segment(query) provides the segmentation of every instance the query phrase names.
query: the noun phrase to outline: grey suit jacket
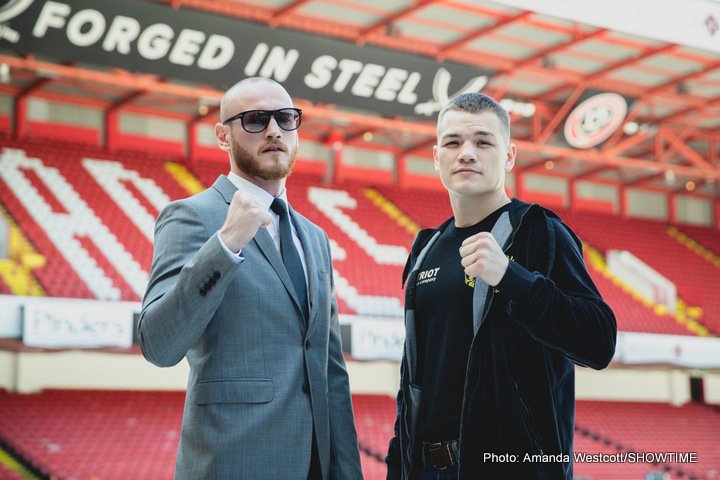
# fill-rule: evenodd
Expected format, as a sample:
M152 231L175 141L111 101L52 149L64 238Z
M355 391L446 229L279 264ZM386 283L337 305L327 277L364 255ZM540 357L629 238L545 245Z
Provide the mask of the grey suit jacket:
M307 328L283 262L268 232L263 227L242 251L245 260L237 265L224 250L216 234L224 222L235 187L225 176L220 176L211 188L187 199L172 202L160 214L156 224L153 261L138 328L141 349L148 360L159 366L173 366L187 356L190 368L175 475L176 479L306 480L311 454L312 431L316 434L323 479L346 480L362 478L347 372L342 354L328 237L321 229L291 209L291 215L303 246L307 267L310 316Z

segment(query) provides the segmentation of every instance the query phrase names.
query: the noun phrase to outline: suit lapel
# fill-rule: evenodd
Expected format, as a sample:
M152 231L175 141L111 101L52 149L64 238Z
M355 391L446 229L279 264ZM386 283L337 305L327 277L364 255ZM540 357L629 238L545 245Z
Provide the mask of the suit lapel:
M277 248L270 235L265 228L260 228L255 236L253 240L282 281L286 289L300 310L300 306L291 280L283 263L282 258Z
M308 330L307 334L310 335L316 324L315 319L317 315L317 310L313 307L317 305L319 292L318 289L318 275L316 266L318 265L312 245L310 232L307 227L305 220L290 208L289 212L297 232L302 245L307 273L308 289L309 307Z
M265 228L260 228L254 238L253 241L278 275L299 310L301 309L291 281L283 263L282 258L270 235ZM235 186L226 176L222 175L214 182L213 186L221 195L228 205L231 203L233 195L238 190ZM301 239L305 250L307 253L306 242ZM295 220L293 216L293 221L298 224Z

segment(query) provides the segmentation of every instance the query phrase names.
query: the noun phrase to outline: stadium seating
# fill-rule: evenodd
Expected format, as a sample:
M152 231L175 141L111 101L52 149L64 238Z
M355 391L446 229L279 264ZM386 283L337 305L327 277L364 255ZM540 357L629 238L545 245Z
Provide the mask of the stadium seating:
M586 461L574 463L574 479L579 480L589 480L632 479L643 480L648 472L663 472L663 467L641 463L620 463L612 464L607 461ZM585 435L585 429L576 427L574 446L574 452L579 453L616 455L624 451L607 439L591 433Z
M703 478L714 479L720 477L720 445L717 440L720 429L720 415L712 408L699 404L688 404L680 407L659 403L612 402L593 401L578 401L576 405L576 439L593 438L596 442L605 440L616 446L616 450L640 452L697 452L698 463L674 463L666 466L674 478ZM578 465L577 472L581 473L587 465ZM588 468L601 468L596 465Z
M705 227L683 225L678 229L697 241L705 248L713 252L716 256L720 256L720 232L717 230Z
M88 272L77 269L61 251L72 247L43 228L27 199L34 196L58 219L70 209L90 211L86 223L104 225L107 231L76 234L77 244L87 251L96 269L111 280L120 300L140 300L137 290L118 269L123 262L110 261L96 239L119 243L128 258L147 273L152 254L152 222L165 202L188 195L193 189L168 170L168 165L185 166L183 159L144 152L105 152L94 146L59 142L1 140L0 155L8 149L22 150L25 157L42 159L42 168L21 168L35 194L26 190L20 198L4 183L0 189L0 203L48 262L32 271L50 296L97 299L98 294L88 286ZM0 392L0 444L7 444L40 473L59 478L171 478L184 395L178 392L114 392L49 390L32 396ZM288 185L288 194L294 207L328 232L332 244L340 313L399 316L402 306L400 279L406 253L418 228L438 225L451 214L445 192L373 186L347 181L326 185L320 176L298 170ZM702 322L718 331L720 300L711 288L720 280L720 268L671 234L663 222L627 220L599 213L557 212L586 242L585 254L589 270L602 294L616 313L621 331L690 335L694 333L668 315L662 315L632 297L591 261L590 255L613 248L628 249L675 282L684 301L703 308ZM575 477L595 480L640 478L649 471L664 471L672 478L719 478L720 451L714 446L720 412L698 405L675 407L660 404L580 401L577 406L576 450L588 453L627 451L699 451L700 463L671 465L577 463ZM383 459L395 420L395 399L381 395L353 395L364 476L369 480L384 478ZM703 227L677 226L678 230L717 256L720 233ZM202 185L210 185L227 165L210 161L186 165ZM65 177L79 200L69 207L58 201L46 181ZM9 293L9 287L0 281L0 293ZM150 178L159 189L141 182ZM0 479L13 474L0 470Z
M384 462L378 461L378 459L361 450L360 456L361 462L361 466L363 473L364 480L384 480L386 476L386 468Z
M679 335L692 335L691 331L679 323L670 315L659 315L651 308L636 300L617 285L589 265L590 273L603 298L615 313L619 331Z
M23 477L19 473L15 472L8 467L0 463L0 480L23 480Z
M720 298L717 294L717 285L720 280L720 269L688 249L668 234L666 224L656 221L637 219L627 221L615 216L586 212L577 212L566 211L559 213L579 235L603 253L612 249L627 250L676 284L678 294L688 305L701 306L704 312L699 320L716 334L720 333Z
M109 153L91 145L33 140L19 142L7 140L0 143L3 148L20 149L30 158L39 158L43 161L41 169L23 168L23 173L53 214L68 213L38 174L51 169L66 179L79 198L79 209L97 220L89 223L105 226L107 231L75 235L76 245L66 245L68 239L52 237L24 203L8 189L0 189L0 201L27 236L47 259L46 265L33 271L49 296L78 298L97 298L104 294L110 299L139 300L144 276L149 269L152 251L152 223L162 205L171 199L187 196L189 192L167 171L168 162L179 164L181 159L144 152L133 151ZM318 175L305 173L299 168L289 185L288 194L295 208L325 229L332 240L340 313L393 316L400 315L403 295L399 281L405 257L418 227L438 225L451 214L446 192L379 186L372 188L346 180L328 187ZM626 248L675 281L684 301L703 308L702 322L716 332L720 329L720 298L712 294L712 287L720 277L720 269L671 237L661 222L635 220L631 222L607 215L558 211L564 220L593 248L603 252L610 248ZM661 315L635 299L588 262L590 272L603 295L616 313L620 331L690 335L694 333L668 315ZM223 161L192 162L189 167L203 185L210 185L228 167ZM720 233L706 228L683 226L680 231L695 236L700 244L716 244ZM121 250L115 253L128 261L111 261L99 250L98 239L107 238ZM69 262L61 250L76 251L83 248L91 259L79 268ZM160 194L139 182L138 178L150 178L159 188ZM135 265L135 271L121 275L117 269ZM105 290L98 292L99 279L109 279ZM8 292L8 286L0 283L0 292ZM125 206L120 208L110 195Z
M717 433L720 429L720 414L710 407L692 404L679 407L650 403L577 401L575 452L586 454L614 454L620 452L697 452L698 464L660 463L656 465L644 463L575 462L575 475L576 479L608 480L643 479L647 472L668 472L668 478L703 478L712 479L720 477L720 447L717 443ZM359 439L362 448L380 458L384 457L395 419L395 401L392 397L377 395L354 395L353 400Z
M396 413L395 399L385 395L353 395L353 406L356 418L356 425L361 449L365 451L379 459L384 459L387 452L388 444L393 435L393 430Z
M623 331L647 333L656 333L680 335L693 335L692 331L680 324L671 316L657 314L652 307L646 306L639 302L608 278L600 271L594 268L592 262L587 261L587 248L585 252L589 271L598 288L606 301L612 307L616 314L619 329ZM403 208L416 221L423 226L437 226L452 215L446 193L431 190L415 189L411 190L386 187L379 186L378 189L384 196ZM567 220L572 229L576 229L575 216L581 216L585 214L573 216L561 209L559 213L563 219ZM594 246L594 236L581 236L590 246ZM698 229L711 239L714 231L707 229ZM688 255L689 251L684 252L680 251L679 255ZM566 217L573 217L569 221Z
M172 478L185 393L177 392L50 390L30 395L13 394L0 390L0 442L8 444L21 458L44 476L55 478L97 478L105 480L125 480L130 478L159 480ZM361 459L366 480L384 478L385 466L378 458L375 449L365 447L362 452Z
M452 216L449 200L447 193L434 190L422 189L409 189L393 188L385 186L377 186L379 192L391 201L403 208L407 214L411 215L417 224L423 228L434 228Z
M148 271L152 253L152 224L159 210L148 203L143 195L138 195L132 182L120 180L121 185L144 209L138 209L130 216L120 209L96 180L87 166L90 159L102 159L104 167L122 166L156 182L171 198L188 195L163 168L166 160L149 154L125 153L110 154L86 145L55 142L50 146L41 141L25 141L20 144L8 142L3 146L3 153L10 148L22 151L26 159L40 159L43 163L37 168L28 168L25 160L20 168L30 184L12 185L19 190L15 195L7 188L0 189L0 200L27 236L47 258L47 264L36 271L36 275L50 296L78 298L98 298L98 293L90 290L87 284L96 285L103 276L108 276L119 291L114 296L109 286L107 291L108 299L139 300L139 285L147 279L138 279L136 289L131 288L116 270L120 265L114 265L98 252L98 248L119 245L118 257L126 260L121 265L136 265L136 270ZM71 221L76 227L86 225L86 229L78 228L73 237L76 243L62 235L52 235L52 231L40 225L44 219L41 213L45 211L59 222L68 214L68 208L73 209ZM80 265L90 265L91 271L75 268L68 262L74 258L62 252L78 252L81 247L90 254L91 260ZM57 185L59 181L61 188L69 189L70 205L62 205L51 192L48 183ZM150 226L141 231L137 226L137 218L146 211ZM98 224L105 225L102 229L92 228ZM31 195L33 187L40 195ZM99 171L97 176L102 178L103 172Z
M35 394L18 394L0 391L0 442L7 445L38 472L53 478L100 478L104 480L135 478L172 479L184 396L181 392L48 390ZM689 404L680 407L652 403L577 401L575 452L586 454L629 452L697 452L697 463L657 462L657 464L641 463L575 462L576 479L600 480L643 479L646 472L665 472L673 479L720 479L720 449L716 435L720 428L720 413L705 405ZM384 395L353 395L353 401L365 480L382 480L385 474L384 458L395 418L395 399Z
M172 477L179 433L184 394L178 392L84 391L49 390L39 394L19 395L0 391L0 440L7 444L37 471L49 478L94 478L111 479L148 478L159 479Z

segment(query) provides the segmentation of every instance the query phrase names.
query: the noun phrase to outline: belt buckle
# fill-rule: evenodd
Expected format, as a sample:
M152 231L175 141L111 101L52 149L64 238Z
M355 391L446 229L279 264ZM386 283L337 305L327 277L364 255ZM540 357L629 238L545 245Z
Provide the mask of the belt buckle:
M436 468L439 470L444 470L451 466L455 466L454 454L451 448L452 442L436 442L429 444L426 448L429 462Z

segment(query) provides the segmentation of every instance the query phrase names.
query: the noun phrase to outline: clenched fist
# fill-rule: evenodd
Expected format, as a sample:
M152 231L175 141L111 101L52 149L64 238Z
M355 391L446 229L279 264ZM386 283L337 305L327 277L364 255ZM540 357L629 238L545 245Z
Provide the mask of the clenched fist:
M461 262L466 274L473 277L479 277L490 286L496 286L502 279L508 267L509 261L499 245L490 232L481 232L466 239L461 246L460 250Z
M233 252L237 253L249 243L255 236L259 228L269 226L273 220L267 209L263 208L252 195L236 190L231 201L225 221L219 232L220 237L225 245Z

